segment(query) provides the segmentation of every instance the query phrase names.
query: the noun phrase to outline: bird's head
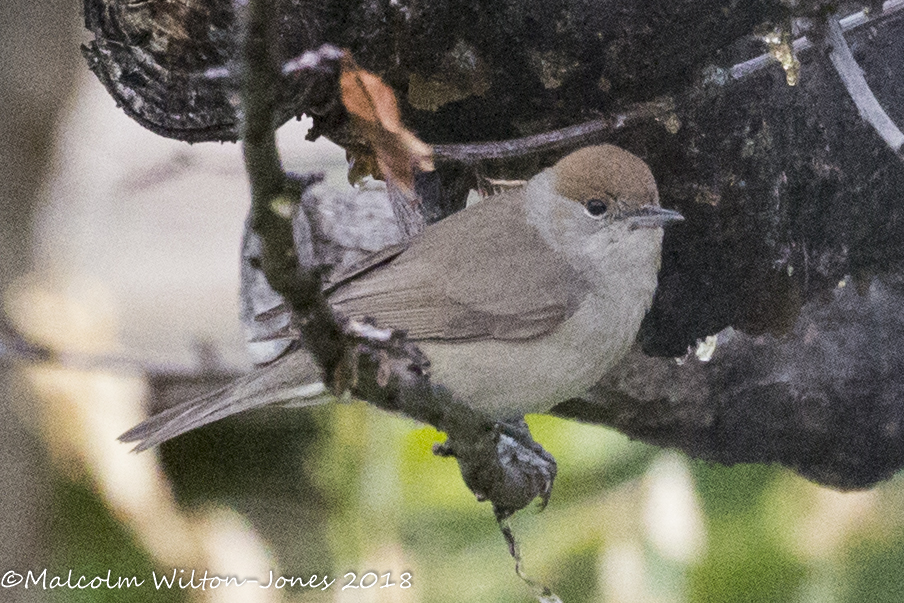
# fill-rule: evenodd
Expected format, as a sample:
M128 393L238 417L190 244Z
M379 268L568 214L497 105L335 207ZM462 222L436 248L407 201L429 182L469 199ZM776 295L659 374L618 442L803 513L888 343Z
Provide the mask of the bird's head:
M583 148L564 157L551 168L555 191L560 195L581 205L588 218L606 224L622 223L630 229L643 228L658 228L684 218L677 212L659 207L659 196L655 180L649 166L640 158L618 147L611 145L601 145Z
M651 266L654 271L658 268L663 226L684 219L678 212L661 208L656 182L648 165L640 158L614 145L600 145L583 148L566 156L532 182L533 190L528 192L531 220L550 245L561 252L576 269L599 273L616 271L631 272L634 265Z

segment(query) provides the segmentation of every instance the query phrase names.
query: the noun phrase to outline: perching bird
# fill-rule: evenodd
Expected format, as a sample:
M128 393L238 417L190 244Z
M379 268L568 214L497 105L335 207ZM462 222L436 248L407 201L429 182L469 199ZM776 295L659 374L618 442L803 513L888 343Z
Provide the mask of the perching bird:
M378 326L404 330L430 360L431 380L448 388L457 398L499 420L520 418L526 413L542 412L589 389L627 352L653 299L660 262L663 225L682 219L680 213L660 208L655 180L645 161L611 144L579 149L531 179L522 187L494 195L425 229L420 235L389 253L380 253L373 266L336 279L324 289L336 314L352 319L372 319ZM296 350L212 393L181 404L152 417L121 436L123 442L139 441L137 450L146 449L195 428L245 410L275 403L315 404L328 400L320 370L306 350Z

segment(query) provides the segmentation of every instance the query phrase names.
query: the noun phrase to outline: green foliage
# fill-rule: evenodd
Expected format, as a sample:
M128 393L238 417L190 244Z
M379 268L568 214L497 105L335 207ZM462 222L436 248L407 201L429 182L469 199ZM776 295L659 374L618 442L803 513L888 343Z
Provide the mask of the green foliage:
M849 558L848 578L846 592L842 600L848 603L898 603L904 599L904 539L899 533L893 542L881 546L874 543L864 543L854 548Z
M558 459L560 472L549 508L539 514L534 507L516 515L513 521L528 577L551 587L567 603L622 601L734 603L868 603L904 600L904 522L898 520L904 500L900 479L867 494L840 494L814 485L779 467L748 465L727 467L696 461L632 441L610 430L543 416L528 418L533 434ZM299 574L326 573L340 580L330 591L293 592L304 601L334 601L345 572L412 573L412 590L390 593L391 600L433 602L531 602L531 590L518 578L488 503L478 503L463 484L455 460L433 457L431 446L445 437L430 428L362 404L342 404L309 413L258 418L238 434L200 431L198 442L182 444L200 449L198 466L191 468L191 456L167 462L176 480L208 481L208 485L179 485L185 504L207 501L227 502L242 512L273 550L281 567ZM87 487L60 479L54 490L53 568L74 568L84 575L149 575L153 564ZM131 591L66 591L66 601L175 601L187 591L164 593L145 588ZM203 452L204 439L215 443Z
M124 527L110 513L96 493L82 482L75 483L59 477L53 484L50 533L51 561L47 570L48 584L52 576L59 576L65 581L69 570L73 569L71 583L76 584L79 576L86 576L83 585L95 577L106 577L109 569L111 582L115 583L120 578L136 577L146 583L137 587L111 589L105 585L85 589L64 587L45 591L49 599L77 603L180 603L187 600L184 591L178 589L157 591L153 586L151 576L153 570L161 571L138 545Z

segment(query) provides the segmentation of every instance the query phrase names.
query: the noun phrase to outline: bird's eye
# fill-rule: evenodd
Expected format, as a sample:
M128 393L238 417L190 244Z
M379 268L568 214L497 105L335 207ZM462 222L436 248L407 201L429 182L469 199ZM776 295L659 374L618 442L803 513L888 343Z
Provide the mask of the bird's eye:
M607 204L603 200L596 198L588 200L585 206L586 211L591 217L598 218L602 217L607 212Z

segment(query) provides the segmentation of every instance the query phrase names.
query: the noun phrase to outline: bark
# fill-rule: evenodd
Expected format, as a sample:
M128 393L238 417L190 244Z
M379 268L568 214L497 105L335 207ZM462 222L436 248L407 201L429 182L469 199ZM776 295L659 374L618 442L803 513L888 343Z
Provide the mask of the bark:
M399 93L406 123L432 144L469 144L533 136L595 119L610 124L571 144L607 140L643 156L656 175L664 205L681 210L687 220L667 232L658 293L639 335L637 349L586 399L557 407L558 414L612 425L632 436L720 462L780 462L819 482L843 488L865 487L889 476L904 463L901 434L904 405L899 386L904 335L895 311L901 300L904 164L860 114L832 64L818 28L812 30L809 50L801 50L799 82L791 87L781 66L731 68L765 50L752 33L789 20L782 2L627 2L622 0L554 2L306 2L284 0L273 51L283 64L325 42L349 48L359 63L381 75ZM136 7L86 0L86 22L98 38L85 50L90 64L128 113L156 132L189 140L233 140L237 135L236 28L229 5L209 4L200 12L168 16L169 3L149 2ZM845 35L874 95L893 122L904 125L904 19L901 12ZM327 62L315 73L289 70L275 92L277 122L306 111L315 115L316 133L355 145L334 95L336 73ZM460 206L461 192L485 175L525 176L570 150L564 144L493 159L465 160L450 151L440 169L445 196L424 211L435 220ZM720 332L713 360L676 362L700 341ZM818 4L812 11L813 20L824 19ZM638 107L662 109L641 115Z

